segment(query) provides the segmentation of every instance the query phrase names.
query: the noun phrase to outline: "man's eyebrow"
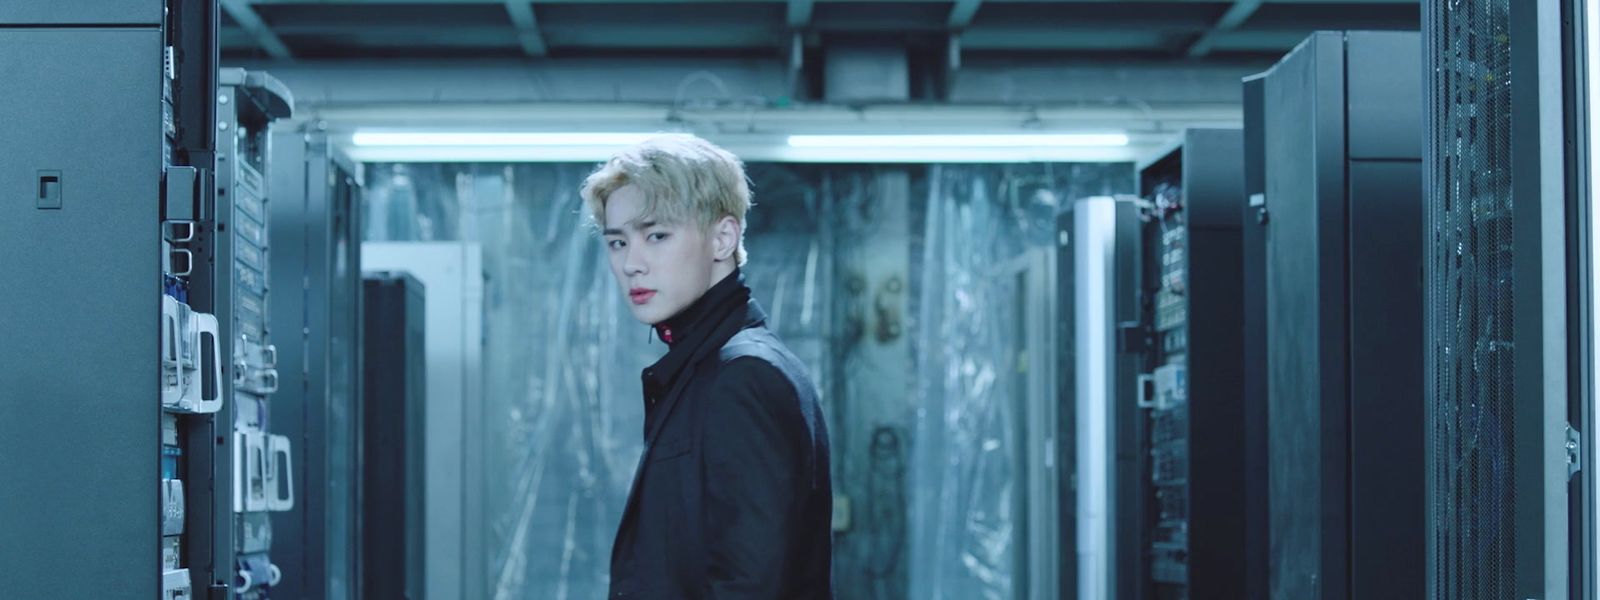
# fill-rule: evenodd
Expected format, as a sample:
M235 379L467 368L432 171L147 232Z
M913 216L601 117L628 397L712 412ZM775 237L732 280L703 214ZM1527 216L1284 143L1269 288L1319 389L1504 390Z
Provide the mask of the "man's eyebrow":
M623 225L638 232L659 225L658 221L654 218L645 220L632 220ZM624 235L624 230L619 227L609 227L602 230L602 235Z

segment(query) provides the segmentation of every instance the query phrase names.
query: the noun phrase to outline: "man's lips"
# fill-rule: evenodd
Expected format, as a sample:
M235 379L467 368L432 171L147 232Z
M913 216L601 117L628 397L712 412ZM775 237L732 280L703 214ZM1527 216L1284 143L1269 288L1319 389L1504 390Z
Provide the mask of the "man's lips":
M629 294L632 302L636 305L641 305L647 303L656 293L656 291L642 288L631 289Z

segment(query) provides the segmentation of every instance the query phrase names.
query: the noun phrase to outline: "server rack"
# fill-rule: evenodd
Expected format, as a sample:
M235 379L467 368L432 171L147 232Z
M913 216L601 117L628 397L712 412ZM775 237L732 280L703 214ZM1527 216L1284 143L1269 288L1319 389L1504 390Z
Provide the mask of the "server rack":
M208 505L228 492L213 485L212 461L221 451L208 435L220 402L219 326L207 306L210 290L194 285L195 257L207 243L195 235L207 225L202 207L212 166L217 16L214 3L167 0L72 1L0 4L0 70L7 74L0 101L0 140L7 156L0 187L11 201L0 204L0 298L7 315L0 323L0 370L0 466L13 493L0 494L0 528L10 541L0 551L0 597L101 597L126 593L167 598L225 597L229 584L213 568L229 559L228 549L211 547Z
M1245 598L1246 505L1237 498L1251 477L1265 478L1265 471L1247 471L1242 380L1242 266L1239 200L1243 195L1242 132L1236 129L1191 129L1184 132L1178 147L1140 170L1141 210L1141 312L1137 334L1139 407L1148 411L1139 446L1148 466L1140 479L1145 503L1139 537L1127 542L1141 545L1148 572L1145 598Z
M360 546L357 538L361 383L361 294L359 213L362 169L335 149L324 132L296 127L273 133L271 221L273 320L278 326L280 391L275 398L273 430L293 440L300 451L295 454L294 487L302 492L294 510L273 514L274 561L281 565L285 575L274 591L276 597L314 599L359 597L356 573Z
M1074 496L1062 494L1062 470L1070 471L1069 463L1056 460L1059 447L1075 439L1070 430L1057 427L1063 411L1060 400L1072 397L1060 387L1058 352L1061 346L1056 327L1063 321L1058 311L1057 254L1049 248L1031 250L1002 264L993 276L1004 281L1015 299L1013 318L1008 325L1013 333L1009 350L1017 367L1012 375L1011 422L1017 433L1014 445L1015 467L1020 476L1019 493L1012 500L1019 528L1026 529L1014 538L1019 567L1015 579L1017 592L1037 597L1057 597L1062 586L1062 555L1070 553L1070 541L1064 554L1063 539L1050 533L1061 529L1063 499L1070 504Z
M395 272L371 272L363 276L363 352L364 370L362 412L361 520L359 527L363 551L359 569L363 598L426 598L424 573L425 445L425 298L423 284L410 274Z
M1266 306L1266 258L1265 227L1268 221L1265 205L1265 185L1264 76L1258 75L1244 78L1242 87L1244 122L1242 158L1244 178L1241 220L1241 343L1243 364L1241 390L1246 478L1242 490L1245 518L1245 539L1240 551L1245 564L1243 598L1255 599L1268 598L1269 514L1268 481L1268 438Z
M1059 544L1056 597L1065 600L1080 598L1079 522L1083 516L1080 512L1078 443L1080 438L1076 405L1078 376L1075 372L1078 358L1075 289L1073 285L1076 269L1070 250L1074 226L1069 216L1063 214L1057 218L1056 229L1055 288L1054 292L1056 323L1055 337L1056 385L1060 405L1056 412L1056 461L1059 466L1057 500L1059 514L1056 521Z
M228 401L218 413L230 429L217 428L228 458L216 462L217 480L232 482L231 495L218 495L213 506L218 548L230 542L235 555L231 570L234 598L261 600L282 580L282 568L271 561L272 535L271 512L291 510L295 504L292 471L293 440L271 432L270 400L280 385L276 347L271 342L270 245L270 199L268 185L271 122L291 115L293 99L285 86L265 73L226 68L219 72L216 105L218 138L214 192L206 208L214 226L201 231L209 242L205 252L197 253L196 285L210 288L213 298L212 309L226 329L219 350L228 362L221 386Z
M1059 314L1064 322L1061 382L1072 390L1071 419L1075 476L1073 493L1075 545L1073 577L1062 577L1077 584L1067 596L1086 600L1143 597L1145 574L1144 548L1137 542L1145 502L1140 481L1147 464L1138 446L1144 429L1136 398L1140 340L1140 286L1139 200L1132 197L1095 197L1076 200L1058 219Z
M1585 277L1571 268L1593 258L1576 243L1588 237L1572 223L1591 199L1578 202L1590 165L1574 162L1594 150L1575 138L1579 94L1572 82L1593 58L1575 46L1574 33L1594 30L1590 4L1555 0L1492 0L1459 6L1430 1L1423 4L1428 97L1426 217L1427 431L1428 594L1434 598L1543 598L1594 597L1591 537L1572 527L1592 518L1586 484L1577 477L1582 447L1591 446L1570 423L1592 423L1593 411L1591 347L1581 337L1594 326L1582 308Z
M1412 32L1315 33L1264 75L1263 89L1266 327L1269 459L1270 595L1276 598L1414 598L1424 594L1423 484L1422 337L1421 69L1419 37Z

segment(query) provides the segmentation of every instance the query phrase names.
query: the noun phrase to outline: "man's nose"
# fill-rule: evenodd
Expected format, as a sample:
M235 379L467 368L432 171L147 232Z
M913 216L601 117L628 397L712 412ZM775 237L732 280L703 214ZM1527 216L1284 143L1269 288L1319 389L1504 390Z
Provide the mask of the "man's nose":
M635 251L630 248L625 251L624 263L623 266L625 274L631 276L647 274L648 267L641 253Z

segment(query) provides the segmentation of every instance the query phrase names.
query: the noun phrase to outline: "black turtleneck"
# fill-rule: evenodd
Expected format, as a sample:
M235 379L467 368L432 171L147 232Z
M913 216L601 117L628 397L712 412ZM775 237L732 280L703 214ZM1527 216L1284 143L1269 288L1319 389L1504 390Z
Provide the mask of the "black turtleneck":
M731 310L742 307L750 299L750 290L745 284L743 273L738 268L715 284L687 308L664 321L653 326L657 336L670 346L676 346L679 341L686 341L698 334L703 334L708 325L713 325Z
M666 355L642 373L646 413L645 427L646 435L661 417L657 408L667 402L684 379L683 374L702 362L706 357L718 352L724 344L742 329L765 320L765 315L753 301L742 272L736 269L680 313L654 326L655 332L670 348Z

